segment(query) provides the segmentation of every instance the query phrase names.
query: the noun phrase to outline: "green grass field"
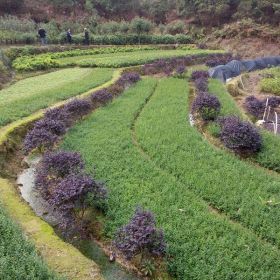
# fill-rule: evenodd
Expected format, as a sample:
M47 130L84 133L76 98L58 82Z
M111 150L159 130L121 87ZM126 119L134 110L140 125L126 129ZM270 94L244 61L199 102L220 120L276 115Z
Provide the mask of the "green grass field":
M72 65L76 65L86 67L123 67L127 66L138 65L150 62L156 60L156 59L182 56L198 54L204 54L213 53L216 51L208 50L195 49L191 50L156 50L136 51L129 53L123 53L101 54L91 56L89 55L85 56L69 57L57 59L58 62L63 66Z
M111 79L113 73L113 69L97 69L75 68L65 69L50 73L25 79L18 82L0 91L0 126L2 126L16 120L29 115L34 112L40 109L46 108L57 102L77 95L102 84Z
M27 280L33 280L37 279L48 280L55 280L62 279L57 277L52 273L49 270L40 257L38 256L34 246L29 242L23 234L18 226L14 224L0 206L0 275L0 279L11 280L18 280L22 279Z
M279 279L280 271L278 259L280 255L279 244L278 222L280 215L280 209L263 203L269 199L280 200L278 188L280 184L279 177L270 176L233 156L208 144L196 129L190 126L187 121L188 109L188 89L186 81L172 78L161 80L154 92L157 83L155 79L149 78L142 81L108 106L98 110L83 122L71 129L64 142L62 148L81 152L86 162L88 170L107 183L110 193L108 219L105 225L105 232L111 237L118 227L127 222L137 205L141 205L155 213L159 225L164 229L169 246L168 251L172 257L168 261L170 272L178 279ZM220 215L212 206L228 215ZM230 221L229 216L237 222Z

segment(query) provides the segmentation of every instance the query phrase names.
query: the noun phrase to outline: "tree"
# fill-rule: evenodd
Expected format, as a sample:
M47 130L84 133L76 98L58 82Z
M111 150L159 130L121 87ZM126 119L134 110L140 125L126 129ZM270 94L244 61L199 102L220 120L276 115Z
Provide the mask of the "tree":
M131 27L132 31L136 33L138 35L139 43L140 45L140 36L145 33L149 33L152 28L152 23L148 20L143 18L137 17L131 21Z

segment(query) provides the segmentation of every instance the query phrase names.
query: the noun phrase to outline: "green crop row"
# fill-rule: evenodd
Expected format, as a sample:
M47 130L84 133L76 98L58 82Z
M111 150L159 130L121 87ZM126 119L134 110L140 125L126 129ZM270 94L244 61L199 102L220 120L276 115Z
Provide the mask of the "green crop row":
M11 122L31 114L40 109L44 109L57 102L77 95L102 84L111 79L113 73L113 69L105 69L107 68L99 69L74 68L70 69L65 69L46 74L25 79L18 82L0 91L0 127Z
M276 136L269 132L261 128L261 133L263 141L262 150L253 157L251 159L260 165L264 167L275 171L280 173L280 141L279 136ZM220 101L222 106L221 115L225 116L226 115L236 115L242 118L244 115L241 111L232 97L227 91L224 85L220 81L216 80L210 80L209 85L209 91L218 97Z
M50 272L46 265L43 261L37 254L33 244L26 240L21 231L11 220L3 210L0 206L0 275L0 279L11 280L21 279L30 280L38 279L51 280L60 279Z
M278 68L275 68L267 70L264 71L265 76L267 76L267 77L262 79L261 82L261 88L264 92L280 95L280 67L276 67Z
M91 54L86 51L82 51L76 52L75 50L66 52L65 57L63 56L63 52L54 54L43 54L35 56L23 56L14 60L13 65L14 68L19 71L26 71L46 69L56 67L76 66L87 67L122 67L142 64L161 58L174 57L198 54L204 54L215 53L215 51L209 50L203 50L185 47L174 50L168 50L154 49L140 50L132 47L133 51L125 51L126 48L119 52L115 49L104 53L100 52L96 49L97 54Z
M183 80L171 78L161 80L152 97L157 81L149 77L140 82L106 107L100 109L70 130L62 145L62 149L79 151L85 160L88 171L94 173L97 178L105 180L110 192L108 214L104 230L107 235L112 237L117 228L128 222L137 204L154 212L159 226L163 228L168 245L168 259L169 271L178 279L215 279L219 280L240 279L279 279L280 269L278 260L280 252L277 248L259 239L253 232L254 231L272 242L279 239L278 232L279 208L263 204L259 198L267 199L274 195L276 199L280 196L274 193L279 180L269 176L228 154L211 147L196 130L186 122L188 98L187 83ZM237 223L230 222L228 218L211 209L205 200L221 209L248 226L252 231ZM139 138L141 148L136 144ZM139 119L135 119L140 111Z

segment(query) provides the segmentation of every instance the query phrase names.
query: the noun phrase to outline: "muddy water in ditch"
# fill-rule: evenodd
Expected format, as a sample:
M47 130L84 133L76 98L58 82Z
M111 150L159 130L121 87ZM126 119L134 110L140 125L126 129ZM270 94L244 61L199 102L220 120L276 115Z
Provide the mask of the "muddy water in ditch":
M41 197L39 192L36 190L34 182L34 175L35 167L39 160L39 157L31 160L30 159L26 160L26 161L30 167L26 169L20 174L18 176L17 182L20 188L21 194L24 200L27 201L37 215L53 226L57 225L60 217L59 213L53 209L51 209L45 200ZM142 279L131 274L121 267L119 264L110 262L108 258L98 244L91 240L87 240L79 243L77 247L84 255L92 260L99 265L102 274L105 280L139 280Z

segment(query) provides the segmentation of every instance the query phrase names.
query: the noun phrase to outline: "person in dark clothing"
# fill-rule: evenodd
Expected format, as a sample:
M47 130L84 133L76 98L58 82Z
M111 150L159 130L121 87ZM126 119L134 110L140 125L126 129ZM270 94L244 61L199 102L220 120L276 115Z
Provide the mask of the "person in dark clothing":
M70 45L72 42L72 36L71 31L72 30L68 29L67 32L66 36L67 34L67 41Z
M41 28L38 30L38 32L41 42L42 46L43 45L47 44L46 32L45 29Z
M88 32L87 28L84 28L84 35L85 39L84 37L84 43L85 45L89 45L90 43L89 34L89 30Z

